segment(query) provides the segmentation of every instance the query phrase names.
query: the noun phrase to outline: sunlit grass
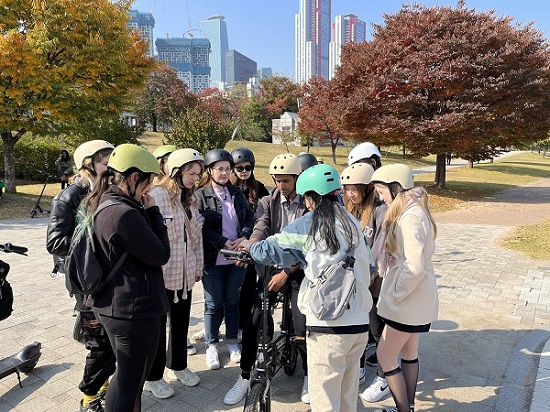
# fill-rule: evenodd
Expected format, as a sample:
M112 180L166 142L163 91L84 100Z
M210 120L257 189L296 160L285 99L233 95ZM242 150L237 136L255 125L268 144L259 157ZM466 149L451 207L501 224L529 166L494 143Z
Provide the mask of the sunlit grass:
M550 219L541 224L528 226L523 226L515 229L514 232L507 237L501 240L501 243L504 247L518 251L526 255L531 259L544 260L550 260L549 250L550 252Z

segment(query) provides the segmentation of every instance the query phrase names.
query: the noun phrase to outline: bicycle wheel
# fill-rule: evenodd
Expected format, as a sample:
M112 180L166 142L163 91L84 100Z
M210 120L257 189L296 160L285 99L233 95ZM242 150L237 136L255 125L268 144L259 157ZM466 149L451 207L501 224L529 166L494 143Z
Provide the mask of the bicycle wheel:
M295 343L289 341L285 349L288 353L287 352L286 360L285 364L283 368L286 375L290 376L294 374L297 365L298 349Z
M267 385L265 382L256 382L252 387L246 399L244 407L243 412L270 412L270 393L268 392L264 399L264 396Z

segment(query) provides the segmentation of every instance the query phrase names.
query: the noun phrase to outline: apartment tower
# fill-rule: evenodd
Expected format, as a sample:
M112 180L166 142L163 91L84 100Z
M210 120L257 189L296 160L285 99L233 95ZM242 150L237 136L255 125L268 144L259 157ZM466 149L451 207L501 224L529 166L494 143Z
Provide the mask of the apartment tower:
M333 39L330 43L329 48L329 79L334 78L336 69L340 64L341 58L341 49L343 45L352 42L358 43L366 39L366 23L353 14L349 14L347 15L339 15L335 17L333 29Z

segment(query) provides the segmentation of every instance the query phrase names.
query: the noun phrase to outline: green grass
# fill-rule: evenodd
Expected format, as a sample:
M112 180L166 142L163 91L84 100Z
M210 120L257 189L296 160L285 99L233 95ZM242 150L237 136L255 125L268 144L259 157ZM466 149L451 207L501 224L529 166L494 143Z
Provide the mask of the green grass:
M547 235L550 233L550 219L541 224L528 226L523 226L516 229L511 235L501 240L502 246L517 251L526 255L531 259L540 260L548 260L549 258L548 252L550 249L550 236Z

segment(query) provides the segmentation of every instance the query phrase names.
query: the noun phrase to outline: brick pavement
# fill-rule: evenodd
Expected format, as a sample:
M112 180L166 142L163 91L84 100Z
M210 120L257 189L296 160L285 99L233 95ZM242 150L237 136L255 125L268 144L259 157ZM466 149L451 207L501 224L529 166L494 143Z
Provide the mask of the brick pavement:
M539 356L550 324L550 262L535 262L498 246L497 240L509 230L510 226L478 224L441 223L439 227L436 253L434 257L441 302L440 319L434 323L432 332L422 336L420 347L421 370L417 396L417 411L439 410L472 412L528 410L536 376ZM66 293L62 279L49 279L52 262L44 247L46 220L42 218L0 221L0 243L11 242L29 247L29 257L8 254L0 257L11 264L10 280L16 293L16 312L0 324L0 356L5 356L36 340L43 343L43 355L36 369L23 379L23 388L19 388L15 375L0 380L0 412L15 411L75 411L80 397L77 386L81 376L85 351L83 347L71 339L73 301ZM143 411L237 411L242 409L242 403L232 408L225 406L221 400L240 372L237 366L228 364L228 355L224 347L220 349L223 368L217 371L206 370L204 359L204 348L198 344L199 353L189 358L190 366L201 376L202 382L197 388L187 388L175 383L176 394L173 398L160 401L147 394L143 395ZM303 374L298 370L295 376L277 375L273 387L273 411L305 411L309 408L298 400ZM194 291L191 332L200 330L203 306L202 291L199 285ZM514 410L513 402L498 402L501 397L516 390L526 406ZM371 411L382 405L392 406L389 399L375 406L358 401L358 411ZM543 412L537 405L544 405L536 391L531 412ZM527 365L525 376L514 377L514 372L522 365ZM367 385L374 376L374 368L368 368ZM548 363L548 346L540 370ZM543 377L539 377L537 385L545 384ZM535 332L539 333L536 339L529 339Z

